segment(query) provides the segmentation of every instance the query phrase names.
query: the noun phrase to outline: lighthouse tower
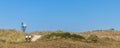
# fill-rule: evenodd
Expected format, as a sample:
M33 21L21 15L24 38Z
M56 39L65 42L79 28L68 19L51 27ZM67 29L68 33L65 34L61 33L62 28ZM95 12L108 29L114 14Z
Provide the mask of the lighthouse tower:
M27 25L23 22L21 23L22 31L25 32L26 30Z

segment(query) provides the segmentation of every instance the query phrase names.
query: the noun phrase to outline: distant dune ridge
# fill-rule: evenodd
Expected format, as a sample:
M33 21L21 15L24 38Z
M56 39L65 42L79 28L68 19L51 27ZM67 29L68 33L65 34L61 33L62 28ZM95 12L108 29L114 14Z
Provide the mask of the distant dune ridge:
M120 31L114 30L93 30L95 31L90 31L82 33L82 34L87 36L93 34L91 35L96 35L100 38L110 38L115 40L120 41Z
M120 31L114 30L96 30L84 32L72 32L56 31L44 31L38 32L40 31L28 33L30 35L32 35L33 39L31 40L35 42L26 42L25 40L25 36L26 34L24 32L13 29L0 29L0 48L119 48L120 46L119 47L120 43Z

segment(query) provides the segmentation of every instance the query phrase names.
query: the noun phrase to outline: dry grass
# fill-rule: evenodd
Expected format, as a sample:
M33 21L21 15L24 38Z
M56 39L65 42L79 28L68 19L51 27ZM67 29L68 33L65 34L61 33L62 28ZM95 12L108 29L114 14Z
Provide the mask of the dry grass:
M100 42L93 43L91 42L92 43L78 41L67 39L60 39L45 41L46 40L41 40L34 42L24 42L24 39L25 33L15 30L12 29L8 30L2 30L1 28L0 33L0 42L4 42L2 43L0 43L0 48L119 48L120 42L119 43L120 37L119 38L120 35L120 31L110 30L101 30L91 31L80 33L70 33L72 34L76 34L84 36L86 38L91 35L96 35L100 38ZM35 34L40 35L45 35L50 33L52 31L46 31L42 32L33 32L29 34L32 35L37 35ZM106 40L108 39L104 40L101 40L104 38L110 38L115 39L110 41L108 40L110 39Z
M8 43L10 44L6 43L8 44L5 43L0 45L0 48L119 48L120 46L119 47L120 43L120 42L116 42L112 43L111 42L107 43L87 43L78 41L66 40L52 40L50 41L40 41L36 42L24 43Z
M9 29L3 30L5 29L0 29L0 42L22 42L26 40L24 40L25 34L25 33L18 31L14 29Z
M82 33L80 34L86 37L90 36L91 35L96 35L100 38L108 38L113 39L119 41L120 41L120 31L114 30L96 30L94 31L90 31Z

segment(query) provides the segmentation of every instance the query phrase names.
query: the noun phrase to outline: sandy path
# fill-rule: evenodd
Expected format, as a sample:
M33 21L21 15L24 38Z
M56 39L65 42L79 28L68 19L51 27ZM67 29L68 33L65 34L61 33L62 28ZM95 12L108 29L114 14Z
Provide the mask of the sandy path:
M40 38L41 38L41 35L34 35L31 40L31 41L35 41Z

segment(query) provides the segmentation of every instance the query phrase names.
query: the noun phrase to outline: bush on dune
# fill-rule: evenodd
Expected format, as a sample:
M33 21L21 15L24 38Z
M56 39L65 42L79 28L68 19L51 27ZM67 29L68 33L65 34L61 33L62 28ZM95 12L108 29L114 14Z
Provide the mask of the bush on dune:
M72 34L68 32L53 32L49 34L43 36L42 39L48 40L61 39L70 39L75 40L79 40L86 39L84 37L76 34Z
M98 42L99 39L98 36L94 35L90 35L87 39L88 42Z

